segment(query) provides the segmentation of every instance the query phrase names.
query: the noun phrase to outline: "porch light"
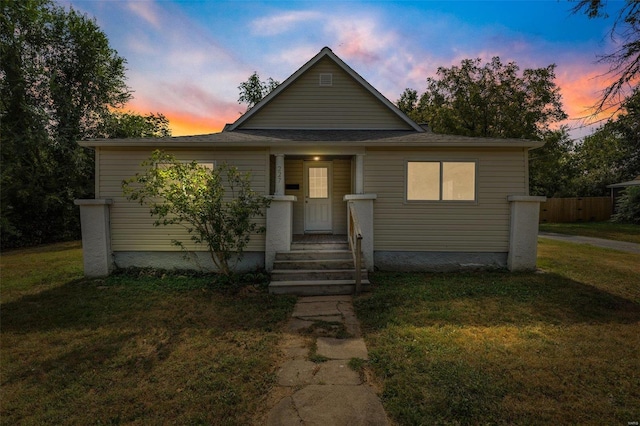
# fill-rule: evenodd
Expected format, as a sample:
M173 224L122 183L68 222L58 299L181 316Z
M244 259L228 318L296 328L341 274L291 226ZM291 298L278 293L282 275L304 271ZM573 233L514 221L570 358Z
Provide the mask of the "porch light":
M314 157L313 158L314 161L319 161L320 159L320 157L318 156L316 156Z

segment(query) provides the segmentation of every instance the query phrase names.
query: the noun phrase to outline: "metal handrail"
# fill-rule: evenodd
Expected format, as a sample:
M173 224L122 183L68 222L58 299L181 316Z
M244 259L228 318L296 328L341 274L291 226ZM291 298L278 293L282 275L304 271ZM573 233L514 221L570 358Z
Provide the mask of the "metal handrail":
M361 291L361 267L362 263L361 254L361 247L362 233L355 208L354 208L352 203L348 203L349 221L349 233L348 235L349 245L351 249L354 260L355 268L355 291L356 295L359 295Z

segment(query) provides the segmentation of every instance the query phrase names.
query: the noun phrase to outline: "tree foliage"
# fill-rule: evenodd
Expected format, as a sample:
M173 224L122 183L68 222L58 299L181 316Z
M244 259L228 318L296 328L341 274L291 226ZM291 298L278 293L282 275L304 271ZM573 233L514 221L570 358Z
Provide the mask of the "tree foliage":
M241 259L252 233L264 232L265 228L254 221L254 217L264 215L264 210L271 203L269 199L254 192L250 187L250 174L241 174L237 168L224 164L210 169L194 161L185 163L166 153L156 150L149 159L141 164L146 170L123 182L123 190L128 199L137 201L141 204L149 206L151 215L155 217L154 226L162 226L177 224L182 226L190 233L190 238L194 243L206 245L212 260L222 274L229 275L234 272L237 262ZM184 248L183 241L174 240L173 243Z
M631 186L626 188L618 199L616 205L616 212L612 217L612 222L629 223L640 225L640 187L636 186Z
M574 147L574 143L570 136L566 127L561 127L560 129L548 132L544 138L546 144L542 147L529 152L530 169L529 170L529 186L531 195L540 195L550 197L572 196L573 187L572 186L576 171L572 155Z
M98 131L98 137L103 138L133 138L156 137L167 137L171 136L171 131L169 125L169 120L162 113L143 115L130 112L112 112L105 116Z
M0 130L2 141L0 152L2 167L0 180L2 214L0 222L2 248L80 237L79 213L73 199L93 197L93 177L94 171L93 150L79 147L77 140L123 134L129 136L130 132L117 127L135 118L112 112L126 103L131 96L125 82L125 60L110 46L106 36L93 20L71 8L67 10L48 0L0 0ZM161 117L144 118L148 124Z
M576 145L573 159L575 169L580 171L576 174L573 184L576 193L582 196L596 196L607 195L609 191L606 186L613 183L630 180L640 174L640 90L639 89L623 103L621 113L596 130L593 134L586 137L581 144Z
M562 108L559 89L555 83L555 65L537 69L526 69L520 73L520 69L514 61L504 65L498 57L494 57L490 62L483 65L481 59L464 59L459 66L437 68L437 78L427 77L427 86L425 91L420 97L415 89L406 89L397 102L398 107L417 122L426 122L436 132L469 136L540 139L549 131L551 124L562 120L567 117Z
M239 105L243 103L247 104L247 110L251 109L256 104L261 101L264 97L276 88L280 83L274 80L270 77L265 81L261 81L257 72L254 72L246 81L241 83L238 87L240 92L238 100Z
M618 47L613 52L606 54L598 60L609 65L609 73L613 78L613 82L603 90L601 98L594 107L594 114L611 109L617 111L627 97L630 92L638 91L640 80L640 2L636 0L625 0L616 16L610 32L610 37ZM573 13L584 13L590 18L605 18L609 15L605 12L608 0L578 0L573 9Z

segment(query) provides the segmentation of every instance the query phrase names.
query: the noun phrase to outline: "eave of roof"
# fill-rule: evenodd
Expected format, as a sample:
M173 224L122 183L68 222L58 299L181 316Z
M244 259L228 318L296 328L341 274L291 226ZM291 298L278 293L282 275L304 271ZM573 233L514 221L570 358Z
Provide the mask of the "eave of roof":
M388 130L295 130L240 130L201 135L164 138L140 138L88 140L79 142L82 147L114 147L197 148L265 148L274 146L287 147L320 145L338 147L342 145L366 147L394 148L427 148L431 147L458 148L540 148L545 142L520 139L485 138L438 134L430 132L423 132Z
M617 188L633 186L640 186L640 180L636 179L631 181L624 182L608 185L607 184L607 188Z

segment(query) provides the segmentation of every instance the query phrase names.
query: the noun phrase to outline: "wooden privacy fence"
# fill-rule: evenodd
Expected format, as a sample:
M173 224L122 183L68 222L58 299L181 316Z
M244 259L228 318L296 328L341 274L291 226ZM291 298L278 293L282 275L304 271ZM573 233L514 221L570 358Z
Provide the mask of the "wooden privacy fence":
M612 201L610 197L578 197L576 198L548 198L547 201L540 204L540 223L563 223L604 221L609 220L612 214Z

